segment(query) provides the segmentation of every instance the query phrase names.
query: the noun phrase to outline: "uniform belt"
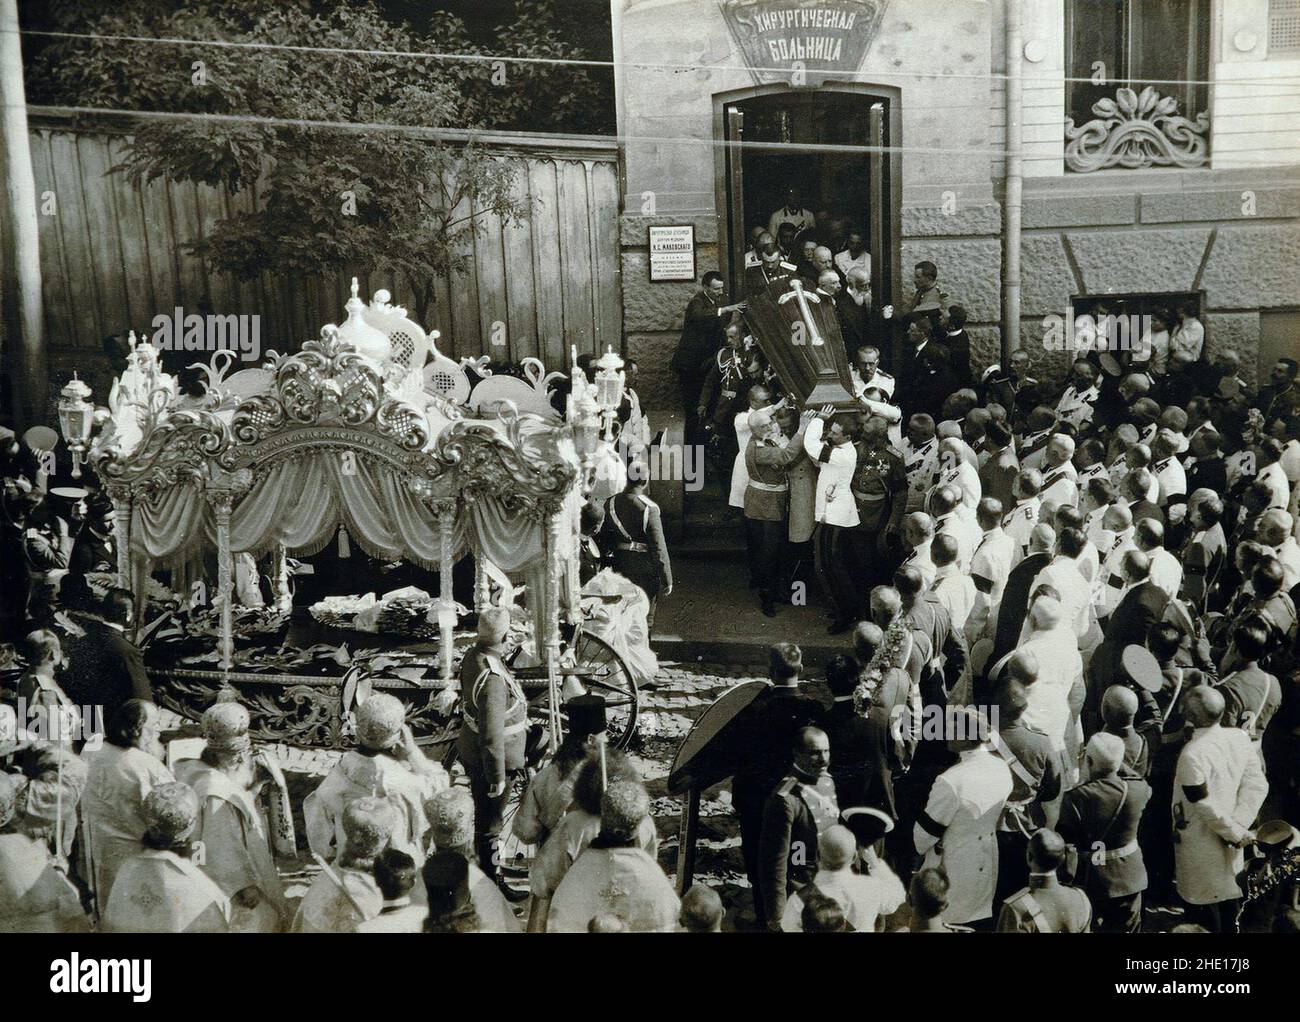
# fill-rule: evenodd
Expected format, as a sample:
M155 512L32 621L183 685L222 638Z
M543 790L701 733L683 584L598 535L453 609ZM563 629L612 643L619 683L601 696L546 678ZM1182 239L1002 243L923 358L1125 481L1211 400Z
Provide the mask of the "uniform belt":
M738 392L734 390L723 390L721 393L722 396L726 398L735 398Z
M888 493L874 494L876 493L867 493L857 490L852 490L853 497L860 502L882 502L887 499Z
M750 478L749 485L757 490L769 492L786 492L788 489L788 482L774 483L766 483Z
M625 551L643 553L649 553L649 548L647 544L638 542L624 542L616 545L615 549Z
M527 719L513 724L507 725L503 728L502 735L507 736L524 732L527 728ZM479 729L476 721L466 715L463 719L464 725L475 734L479 734Z
M1121 847L1113 849L1107 849L1104 854L1104 861L1109 862L1114 861L1124 857L1138 850L1139 845L1137 841L1133 840Z

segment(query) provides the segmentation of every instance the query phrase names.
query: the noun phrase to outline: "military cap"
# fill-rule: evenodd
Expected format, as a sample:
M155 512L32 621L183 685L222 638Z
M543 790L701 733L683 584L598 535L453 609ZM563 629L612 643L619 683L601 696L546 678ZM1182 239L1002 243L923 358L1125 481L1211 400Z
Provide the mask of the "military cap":
M192 787L185 783L173 781L155 786L146 798L143 807L143 814L149 835L160 842L169 843L183 839L193 827L198 817L199 807L198 797Z
M1157 692L1163 687L1164 679L1155 656L1142 645L1132 644L1125 648L1121 656L1122 669L1129 679L1147 692Z
M249 712L238 703L223 701L213 705L203 714L202 723L203 734L209 748L215 752L234 753L242 752L251 748L251 741L248 734L250 723Z
M1295 845L1300 834L1295 828L1284 820L1275 819L1261 825L1257 831L1257 843L1263 847L1287 849Z
M465 847L472 842L474 831L474 805L471 797L465 789L453 787L437 793L428 803L427 810L431 829L430 837L435 847L442 849Z
M372 858L385 848L392 834L396 821L396 812L391 802L386 798L375 796L365 796L349 802L344 809L342 821L347 853L355 858Z
M569 731L576 736L584 737L599 734L607 729L606 702L602 696L595 694L588 694L571 698L564 705L567 714Z
M356 711L356 729L359 742L364 746L374 749L387 749L399 741L405 720L405 712L402 702L395 697L384 693L373 693L363 702L358 705Z
M840 814L840 823L853 833L859 846L869 846L894 829L894 822L888 813L873 807L850 807L842 810Z

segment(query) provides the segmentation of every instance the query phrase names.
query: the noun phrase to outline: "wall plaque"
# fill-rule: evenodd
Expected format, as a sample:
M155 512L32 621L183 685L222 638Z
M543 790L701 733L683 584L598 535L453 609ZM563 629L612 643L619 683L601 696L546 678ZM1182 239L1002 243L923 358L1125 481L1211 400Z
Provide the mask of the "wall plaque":
M693 225L649 226L649 269L651 282L686 282L695 280L695 242Z

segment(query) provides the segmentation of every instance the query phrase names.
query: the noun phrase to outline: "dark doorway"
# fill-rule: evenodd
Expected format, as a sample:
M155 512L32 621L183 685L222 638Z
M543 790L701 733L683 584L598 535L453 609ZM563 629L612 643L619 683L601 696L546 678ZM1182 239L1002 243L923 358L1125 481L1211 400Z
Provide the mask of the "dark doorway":
M721 104L725 142L725 180L727 219L727 264L733 292L737 293L753 227L769 228L774 213L785 206L789 189L797 189L801 206L816 217L816 226L799 234L793 261L798 262L798 244L807 236L839 253L845 250L849 232L862 232L870 255L873 292L878 296L892 295L893 273L891 250L894 242L892 162L882 150L891 144L891 97L857 91L765 92Z

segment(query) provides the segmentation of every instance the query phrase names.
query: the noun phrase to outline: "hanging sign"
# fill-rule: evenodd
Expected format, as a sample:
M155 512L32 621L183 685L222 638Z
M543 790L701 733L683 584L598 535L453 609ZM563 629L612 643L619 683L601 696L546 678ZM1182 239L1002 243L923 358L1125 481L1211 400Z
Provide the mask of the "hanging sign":
M880 25L888 0L721 0L722 12L750 70L759 84L781 83L815 86L829 73L856 73Z

